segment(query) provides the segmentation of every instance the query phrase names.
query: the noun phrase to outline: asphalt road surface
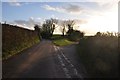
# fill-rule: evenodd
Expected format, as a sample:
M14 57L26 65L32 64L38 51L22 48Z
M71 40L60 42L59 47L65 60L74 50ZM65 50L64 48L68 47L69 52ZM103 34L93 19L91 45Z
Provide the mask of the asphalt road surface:
M3 61L2 66L3 74L2 72L2 77L5 78L80 78L81 80L86 77L86 72L77 55L75 48L75 44L63 47L59 47L54 45L51 41L47 40L43 40L43 41L36 45L28 49L21 52L20 54L16 55L9 59L5 61Z

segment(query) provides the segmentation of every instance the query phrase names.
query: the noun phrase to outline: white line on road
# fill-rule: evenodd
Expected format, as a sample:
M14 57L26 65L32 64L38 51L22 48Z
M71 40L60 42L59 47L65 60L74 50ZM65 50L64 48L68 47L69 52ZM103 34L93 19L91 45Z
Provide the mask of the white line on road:
M67 73L69 73L67 68L66 68L64 63L63 63L62 59L58 53L58 58L60 62L63 67L63 69L67 78L71 78L71 76Z
M71 78L71 77L68 72L68 69L64 67L63 69L67 77L67 78Z
M62 66L66 66L65 65L62 60L59 54L58 55L59 61L61 62Z
M78 73L76 69L74 67L74 71L77 76L78 74Z
M62 59L58 53L57 56L63 68L62 68L65 73L65 74L67 78L71 78L70 74L69 76L69 71L68 70L65 66L65 65L62 60ZM56 52L58 49L55 45L54 47Z
M56 45L55 47L54 45L55 51L57 51Z
M82 76L80 74L79 75L77 70L72 63L70 61L64 54L60 49L59 47L55 46L54 47L56 51L60 51L61 53L61 54L65 60L69 63L71 67L74 71L74 73L77 77L78 76L83 80ZM70 78L71 77L68 72L69 72L67 68L66 68L64 63L63 63L62 59L58 53L59 62L60 60L62 67L63 65L63 69L67 77Z

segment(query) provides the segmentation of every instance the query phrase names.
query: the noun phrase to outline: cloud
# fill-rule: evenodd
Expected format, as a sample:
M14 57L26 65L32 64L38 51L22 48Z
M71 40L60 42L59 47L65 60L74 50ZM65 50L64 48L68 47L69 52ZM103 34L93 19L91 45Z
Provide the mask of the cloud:
M37 18L37 20L41 20L41 18Z
M38 18L31 17L27 20L15 20L12 22L9 23L13 25L19 25L17 26L21 27L34 30L34 25L37 24L41 26L44 22L44 19L38 17ZM72 20L74 20L76 25L79 24L83 24L88 22L86 20L74 19ZM63 21L67 21L67 19L61 20L63 19L56 19L58 20L58 24L56 25L62 26L63 22Z
M104 16L104 14L110 12L108 13L115 12L117 13L118 5L117 7L118 3L117 0L116 1L114 0L104 0L106 1L102 0L88 0L92 2L89 2L90 4L90 5L84 5L83 9L83 13L82 11L83 15L84 15L88 17L88 18L92 18L94 16ZM92 6L91 3L93 3L93 4Z
M21 6L21 4L17 2L10 2L10 5L13 6Z
M54 7L49 5L45 5L41 7L43 8L50 11L54 11L62 13L66 13L75 14L81 14L79 13L83 10L82 9L81 7L77 5L70 4L66 6L56 7Z
M75 22L75 26L80 26L78 25L87 23L87 20L81 19L58 19L58 21L57 25L62 26L63 26L64 22L68 23L66 22L69 20L73 20Z
M21 3L16 0L10 0L9 4L12 6L21 6Z
M97 15L101 16L105 13L103 12L106 12L110 11L116 8L118 3L116 2L119 0L114 1L112 0L108 1L108 0L105 1L101 0L102 1L96 0L88 0L90 1L82 4L81 2L79 3L71 3L64 5L58 6L44 5L41 7L43 8L50 11L55 11L56 12L69 14L77 16L75 15L79 15L92 16Z
M47 10L53 10L53 11L57 9L48 5L43 5L45 6L41 6Z
M62 7L68 12L72 12L73 13L79 12L83 9L82 8L76 5L70 4L68 4L70 5L66 7Z
M35 23L36 24L41 25L41 20L40 22L41 18L35 18L31 17L27 20L15 20L11 23L17 25L24 28L31 29L33 30L34 28Z
M90 2L105 2L103 3L112 2L116 2L120 1L120 0L87 0Z
M47 10L60 12L64 12L64 9L60 7L53 7L49 5L45 5L41 7Z
M87 23L87 20L84 20L76 19L74 20L76 24L83 24Z
M95 2L100 8L104 10L108 10L112 9L118 5L118 3L120 0L88 0L91 2Z
M28 2L21 2L17 0L10 0L9 3L11 6L19 6L32 4L34 3Z

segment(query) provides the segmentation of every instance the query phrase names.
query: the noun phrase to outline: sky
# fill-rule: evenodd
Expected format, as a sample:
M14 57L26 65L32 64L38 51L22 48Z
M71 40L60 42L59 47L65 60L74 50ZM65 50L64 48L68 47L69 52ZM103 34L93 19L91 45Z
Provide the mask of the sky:
M68 20L70 19L75 20L75 24L76 22L74 29L76 29L85 32L86 35L93 35L97 32L99 31L102 32L110 31L111 32L118 32L118 1L120 0L86 0L77 2L64 2L65 0L64 1L56 2L53 0L55 2L49 2L50 0L46 0L46 2L43 1L39 2L38 1L36 2L20 0L19 1L15 0L4 0L2 3L2 22L6 21L8 23L18 25L21 27L22 27L30 29L34 29L34 24L37 24L42 25L45 20L46 19L55 18L61 20ZM54 33L57 34L61 33L59 27L57 28L56 28Z

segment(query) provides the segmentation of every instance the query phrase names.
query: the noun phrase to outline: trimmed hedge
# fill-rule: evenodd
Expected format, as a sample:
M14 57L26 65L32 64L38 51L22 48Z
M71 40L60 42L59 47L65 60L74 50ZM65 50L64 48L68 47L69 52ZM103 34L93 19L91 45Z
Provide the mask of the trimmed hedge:
M118 68L119 63L118 65L119 61L118 63L119 58L118 60L119 55L118 50L119 50L118 45L118 37L112 37L96 36L91 37L93 36L89 37L88 37L81 39L78 45L77 50L78 48L78 53L89 75L89 76L95 78L93 77L101 78L99 77L105 78L103 77L108 78L117 78L118 76L118 72L119 74L118 70L119 66Z
M36 31L35 33L35 31L22 28L20 28L20 27L7 24L2 24L2 58L5 59L6 59L11 56L17 53L18 53L23 50L39 42L40 41L38 36L37 33Z

